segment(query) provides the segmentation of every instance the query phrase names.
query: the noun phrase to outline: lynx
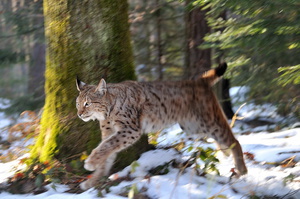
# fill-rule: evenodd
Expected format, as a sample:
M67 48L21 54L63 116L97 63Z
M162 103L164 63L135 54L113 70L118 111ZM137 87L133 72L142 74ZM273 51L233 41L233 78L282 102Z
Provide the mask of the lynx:
M225 149L231 151L237 171L237 175L243 175L247 173L247 169L244 162L242 149L239 143L235 138L224 114L212 90L212 86L225 72L227 67L226 63L222 63L215 69L210 70L195 80L155 82L144 82L126 81L121 83L111 84L106 84L105 80L101 79L98 85L89 85L77 79L76 84L79 94L76 100L76 104L79 118L86 122L90 120L99 120L102 134L102 142L96 147L85 161L84 168L94 172L91 178L81 184L80 187L84 190L88 189L96 185L97 181L100 177L108 174L113 163L117 153L135 143L140 138L143 133L155 132L176 123L179 123L183 131L189 134L196 134L200 137L213 137L221 150Z

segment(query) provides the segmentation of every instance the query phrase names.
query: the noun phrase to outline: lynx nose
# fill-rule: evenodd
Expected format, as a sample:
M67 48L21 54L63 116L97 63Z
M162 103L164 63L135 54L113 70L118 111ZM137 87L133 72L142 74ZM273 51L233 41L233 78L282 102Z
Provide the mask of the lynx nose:
M81 118L83 114L84 113L80 112L77 114L79 118Z

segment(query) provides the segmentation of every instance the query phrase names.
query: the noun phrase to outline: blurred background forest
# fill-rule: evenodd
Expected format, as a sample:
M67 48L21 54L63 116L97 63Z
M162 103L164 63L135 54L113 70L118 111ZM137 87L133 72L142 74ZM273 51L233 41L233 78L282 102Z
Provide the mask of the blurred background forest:
M299 94L300 96L300 2L293 0L269 0L265 1L257 0L252 1L216 0L157 0L153 1L139 0L128 0L129 6L129 18L136 73L140 81L163 80L177 80L191 77L192 62L198 59L191 59L191 47L197 39L195 49L201 51L202 60L209 60L204 69L217 65L221 60L225 60L230 67L225 77L231 80L231 86L247 86L249 90L248 97L245 102L252 100L258 103L270 103L278 107L280 114L287 115L293 112L296 116L300 116ZM43 0L0 0L0 99L9 99L12 106L5 111L9 114L18 114L25 110L37 110L43 107L44 101L45 42L44 31ZM195 36L190 27L197 24L200 31Z

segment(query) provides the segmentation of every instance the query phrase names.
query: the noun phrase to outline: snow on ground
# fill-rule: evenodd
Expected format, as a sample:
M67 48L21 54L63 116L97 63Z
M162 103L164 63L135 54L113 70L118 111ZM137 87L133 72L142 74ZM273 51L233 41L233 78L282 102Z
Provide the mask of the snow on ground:
M230 181L231 169L233 166L233 161L231 157L225 157L219 152L217 156L220 162L217 166L220 172L221 176L209 174L204 177L197 174L193 166L189 167L182 171L178 168L173 168L170 163L165 174L149 176L149 170L161 165L165 165L173 161L178 162L182 162L188 158L189 153L185 152L180 153L174 149L165 149L159 148L155 150L146 152L136 161L135 166L129 166L110 177L112 179L129 175L134 180L130 181L123 181L118 185L110 187L109 192L102 191L103 197L109 199L128 198L119 195L127 192L135 187L152 199L186 199L223 198L234 199L247 198L252 195L260 197L267 196L270 198L285 198L296 199L300 198L300 128L288 128L271 133L264 131L270 128L270 126L266 126L254 129L245 124L237 122L233 130L241 144L244 152L253 154L254 160L246 159L246 163L248 168L248 174L237 179L233 178ZM90 199L97 198L98 191L93 188L80 194L63 193L69 188L65 186L57 184L50 184L45 187L49 190L44 193L36 195L29 194L23 195L15 195L5 192L0 193L0 198L11 199L31 198L36 199L74 199ZM202 143L187 139L185 135L177 124L173 126L163 131L157 140L159 147L169 146L184 140L187 145L200 146L205 148L210 147L215 148L214 144ZM283 120L270 105L255 106L254 104L249 103L241 109L240 114L248 118L263 118L275 123ZM18 160L6 163L0 163L0 183L4 181L13 174L14 167L18 167ZM285 167L279 164L288 158L297 164L292 167ZM232 93L245 89L233 88ZM6 119L0 114L0 123ZM261 132L255 132L258 130L264 130Z
M2 183L4 182L15 173L16 170L20 170L26 167L24 166L26 165L23 165L19 164L20 160L18 159L16 160L14 160L10 162L4 163L0 163L0 183ZM20 157L22 158L25 156Z
M49 190L48 191L41 194L36 195L28 194L19 195L15 195L5 192L1 193L0 196L1 199L21 199L25 198L32 199L93 199L98 198L97 195L97 191L95 190L89 190L83 193L79 194L71 194L63 193L68 190L68 187L63 185L55 185L55 188L53 188L52 184L50 184L45 187Z

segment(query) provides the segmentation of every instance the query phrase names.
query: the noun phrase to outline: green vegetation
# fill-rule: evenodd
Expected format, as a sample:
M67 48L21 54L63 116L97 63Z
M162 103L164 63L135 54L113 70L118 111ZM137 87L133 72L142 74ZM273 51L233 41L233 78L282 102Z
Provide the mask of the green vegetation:
M145 66L139 68L140 80L166 79L181 79L186 68L184 64L187 51L186 13L195 6L206 9L207 14L206 18L211 29L210 34L206 35L202 48L212 50L212 64L224 58L230 68L226 74L234 86L249 86L248 99L259 103L271 103L277 106L282 115L294 114L300 116L299 91L300 77L300 1L290 0L245 1L223 0L193 0L187 1L167 0L147 1L129 0L130 10L128 18L128 6L126 0L115 1L103 0L75 1L29 0L23 5L12 5L10 0L0 0L0 74L0 98L10 98L12 105L7 111L11 113L19 113L25 110L36 110L44 105L42 118L35 118L33 135L37 135L35 144L31 149L31 163L35 162L23 176L15 176L23 179L33 175L35 185L39 186L47 180L55 181L55 177L70 164L73 169L82 168L84 157L102 140L98 122L85 123L76 116L75 99L78 94L74 83L77 75L86 83L97 84L102 76L109 82L118 82L129 79L136 80L134 66ZM199 147L186 165L194 164L205 173L212 172L219 173L215 166L218 162L212 149L203 149ZM140 153L148 149L146 135L136 145L120 153L112 172L117 171L136 160ZM168 173L169 163L150 171L159 174ZM46 67L45 71L43 61L44 29L47 42ZM57 172L48 168L48 161L52 164L59 159L59 164L50 168L57 168ZM293 180L293 176L286 176L285 181ZM79 175L85 174L84 171L77 171ZM132 24L130 33L128 20ZM38 76L43 79L38 80L33 78ZM40 70L37 76L33 71ZM198 164L200 159L205 165ZM35 174L36 168L42 168ZM45 85L45 96L42 90ZM45 29L43 22L45 16ZM35 63L41 61L40 65Z
M249 99L253 99L258 103L264 103L268 102L277 105L282 114L288 114L293 111L298 117L300 113L299 98L300 90L296 88L299 86L300 66L299 68L300 59L299 55L300 51L300 11L296 8L300 5L298 1L290 0L286 1L282 0L254 1L234 1L214 0L206 1L198 0L193 3L210 9L207 17L210 25L214 31L209 35L206 36L206 44L202 46L222 50L231 69L228 74L232 79L235 85L245 85L250 88ZM224 12L226 12L226 19L218 17Z

